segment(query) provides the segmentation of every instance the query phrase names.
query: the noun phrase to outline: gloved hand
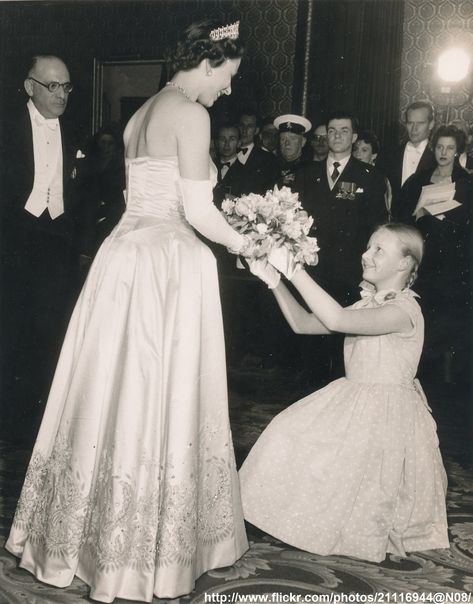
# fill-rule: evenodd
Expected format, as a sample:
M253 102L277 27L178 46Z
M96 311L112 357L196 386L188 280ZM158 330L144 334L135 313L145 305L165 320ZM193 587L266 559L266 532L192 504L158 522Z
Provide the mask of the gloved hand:
M301 268L301 264L296 262L293 255L285 245L275 248L273 248L268 256L268 262L287 278L289 280L291 280L296 272Z
M267 259L255 259L248 262L248 265L250 269L250 272L259 278L265 283L266 283L269 289L274 289L279 283L280 279L280 275L278 271L272 266L268 263Z
M242 235L242 241L240 246L236 248L232 248L228 247L227 249L230 253L243 256L241 257L251 257L254 253L255 248L255 244L251 238L247 235Z

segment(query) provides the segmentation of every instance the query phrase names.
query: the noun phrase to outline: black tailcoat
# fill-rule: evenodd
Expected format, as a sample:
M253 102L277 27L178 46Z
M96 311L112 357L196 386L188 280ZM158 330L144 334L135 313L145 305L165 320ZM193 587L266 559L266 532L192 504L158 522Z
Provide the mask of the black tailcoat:
M278 175L278 163L276 157L272 154L259 148L254 146L243 166L241 188L241 192L245 194L251 193L264 194L268 189L272 189L276 182Z
M383 153L377 162L378 167L388 178L390 182L392 190L392 194L391 213L394 220L401 220L403 213L401 205L401 189L402 171L405 148L407 143L396 149ZM436 166L435 156L428 143L421 157L415 173L418 173Z
M32 124L26 104L19 114L4 119L1 155L1 210L2 326L3 389L8 390L12 405L17 404L16 398L24 401L43 396L47 390L51 374L74 298L78 281L78 255L74 239L75 210L79 201L76 185L76 147L69 142L64 124L60 118L63 156L63 184L64 214L52 220L47 209L38 218L24 209L34 184L34 158Z

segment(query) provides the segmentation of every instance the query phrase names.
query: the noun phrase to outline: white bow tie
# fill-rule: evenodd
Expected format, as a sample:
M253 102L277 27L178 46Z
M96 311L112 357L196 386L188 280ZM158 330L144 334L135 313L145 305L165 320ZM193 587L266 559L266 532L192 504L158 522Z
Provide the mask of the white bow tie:
M47 119L43 116L41 114L37 113L35 116L35 121L37 125L37 126L41 127L45 125L47 125L49 129L54 130L56 129L59 123L58 119L56 118L51 119Z

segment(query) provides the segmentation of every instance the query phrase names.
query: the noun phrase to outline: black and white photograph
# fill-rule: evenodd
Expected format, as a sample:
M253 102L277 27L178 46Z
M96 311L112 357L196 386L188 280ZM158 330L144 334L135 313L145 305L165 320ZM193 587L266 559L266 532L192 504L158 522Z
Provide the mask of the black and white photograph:
M0 0L0 604L159 603L199 604L472 602L473 589L473 285L473 3L469 0Z

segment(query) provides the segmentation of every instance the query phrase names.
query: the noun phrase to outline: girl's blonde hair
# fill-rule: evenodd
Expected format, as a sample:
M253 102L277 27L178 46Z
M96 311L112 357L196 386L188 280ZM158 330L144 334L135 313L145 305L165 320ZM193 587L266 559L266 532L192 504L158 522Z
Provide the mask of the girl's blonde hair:
M417 277L418 271L424 252L424 241L422 236L418 229L410 225L402 223L391 222L380 225L376 228L374 232L383 229L390 231L397 236L401 244L401 250L404 256L409 256L412 260L412 266L405 287L410 287L415 281Z

